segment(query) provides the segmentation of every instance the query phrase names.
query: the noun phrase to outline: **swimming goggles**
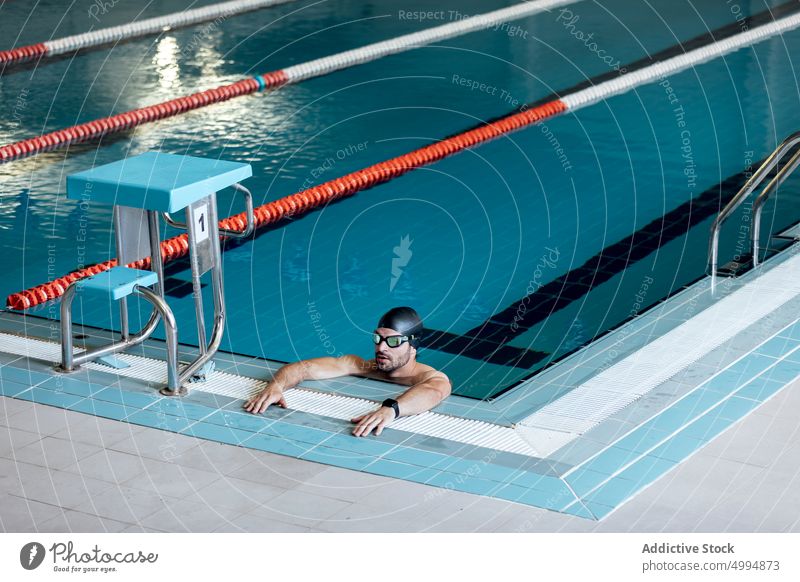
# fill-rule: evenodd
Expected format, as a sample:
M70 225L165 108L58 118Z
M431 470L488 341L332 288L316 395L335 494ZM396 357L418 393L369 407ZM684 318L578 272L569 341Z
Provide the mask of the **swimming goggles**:
M381 341L385 341L388 347L393 348L398 347L404 343L411 340L415 336L401 335L396 335L388 336L384 337L377 333L373 333L372 337L375 345L380 345Z

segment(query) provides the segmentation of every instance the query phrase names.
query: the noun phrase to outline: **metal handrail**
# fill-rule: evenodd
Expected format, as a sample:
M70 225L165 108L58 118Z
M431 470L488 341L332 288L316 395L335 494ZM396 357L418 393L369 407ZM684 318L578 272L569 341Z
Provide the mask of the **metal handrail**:
M798 151L770 182L765 188L756 198L753 204L753 222L752 231L753 265L757 266L759 262L760 243L759 241L761 216L763 205L775 189L776 190L800 164L800 151Z
M712 224L709 242L708 261L710 265L711 283L712 292L715 287L718 265L718 249L721 226L744 201L764 180L790 150L800 143L800 132L796 132L785 139L747 181L737 194L733 198L720 212ZM784 168L769 183L754 203L753 252L754 265L757 265L758 240L760 215L763 204L769 196L788 176L800 163L800 152L798 152Z
M230 238L246 238L250 236L255 229L255 224L254 209L252 193L245 187L238 183L232 185L233 189L244 194L245 198L246 227L244 231L235 231L223 228L218 229L220 234ZM187 230L187 224L176 220L171 216L169 212L162 212L162 216L171 227L178 229Z

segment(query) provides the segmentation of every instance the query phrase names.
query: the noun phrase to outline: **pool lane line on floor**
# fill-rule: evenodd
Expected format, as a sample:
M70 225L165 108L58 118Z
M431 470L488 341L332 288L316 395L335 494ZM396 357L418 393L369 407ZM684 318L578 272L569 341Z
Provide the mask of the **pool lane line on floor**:
M553 354L506 344L557 312L568 307L603 283L624 272L627 268L651 255L664 245L686 234L693 228L717 213L720 207L733 197L746 180L749 171L744 170L709 188L624 238L606 247L579 266L543 285L531 294L510 301L508 305L469 330L460 334L426 328L426 347L440 351L500 365L527 368ZM494 399L541 372L542 368L504 387L500 387L488 397ZM546 364L552 365L585 345L584 344ZM527 297L530 307L520 315L519 307ZM622 321L609 330L591 339L595 340L626 323ZM754 162L753 167L759 167L765 160Z
M800 25L800 14L794 14L777 21L763 25L624 75L541 105L511 114L421 148L260 206L255 211L256 229L278 222L284 218L296 216L402 175L412 170L438 161L456 153L570 110L574 111L611 96L623 93L635 87L682 71L698 64L761 41ZM62 295L70 283L116 266L116 259L111 259L26 290L9 295L6 303L11 309L24 310ZM188 253L188 236L183 234L161 242L162 259L167 263ZM245 231L246 217L245 212L220 220L221 229ZM29 140L12 145L17 153L21 152L21 143L27 143L25 151L33 152L38 146ZM149 257L127 266L138 269L149 269ZM246 91L245 81L239 81L239 90Z
M33 155L130 129L143 124L170 117L237 97L276 88L333 72L440 41L488 28L583 0L532 0L519 3L512 6L357 48L282 69L246 78L236 82L157 104L103 118L6 145L0 147L0 163Z
M628 267L646 258L665 244L685 234L691 229L718 212L720 205L731 199L745 181L748 172L742 171L729 177L647 224L630 235L606 247L579 266L540 287L532 293L509 302L507 307L500 310L469 330L459 334L426 328L425 335L427 339L424 347L500 365L528 368L552 354L508 345L510 341L527 332L534 326L588 294L597 286L624 272ZM496 397L531 377L527 376L506 387L500 388L490 396ZM521 315L518 309L527 297L530 307ZM753 167L760 166L763 161L753 163Z
M254 11L295 1L296 0L233 0L137 21L46 41L7 50L0 50L0 76L9 65L35 60L39 60L83 49L116 43L125 40L161 33L167 30L189 27L201 23ZM92 9L100 10L101 3L90 6L87 12L90 18L96 18L97 14Z

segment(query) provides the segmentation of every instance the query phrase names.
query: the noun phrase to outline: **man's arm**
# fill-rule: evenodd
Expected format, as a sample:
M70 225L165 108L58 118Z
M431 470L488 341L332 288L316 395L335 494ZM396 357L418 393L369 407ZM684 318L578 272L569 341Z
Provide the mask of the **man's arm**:
M427 411L436 406L451 394L451 384L446 375L440 372L436 372L428 378L416 384L400 395L397 399L400 416L412 415ZM357 425L352 433L356 436L368 436L373 429L376 435L380 435L384 427L395 419L395 413L393 409L386 407L381 407L374 411L352 419Z
M258 414L264 412L270 405L275 404L285 408L286 404L282 393L287 389L291 388L306 380L317 380L326 379L353 374L364 373L368 366L367 362L357 355L346 355L337 358L331 357L325 357L299 361L285 365L277 371L265 389L250 399L243 407L246 411Z

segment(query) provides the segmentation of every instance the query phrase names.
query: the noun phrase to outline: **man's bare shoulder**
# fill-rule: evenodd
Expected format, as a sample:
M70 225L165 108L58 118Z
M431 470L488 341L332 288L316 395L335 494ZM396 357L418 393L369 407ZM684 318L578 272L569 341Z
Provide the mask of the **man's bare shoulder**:
M431 366L417 362L417 369L415 372L415 383L418 383L435 379L439 380L443 380L449 383L450 381L447 375L443 372L436 369Z

